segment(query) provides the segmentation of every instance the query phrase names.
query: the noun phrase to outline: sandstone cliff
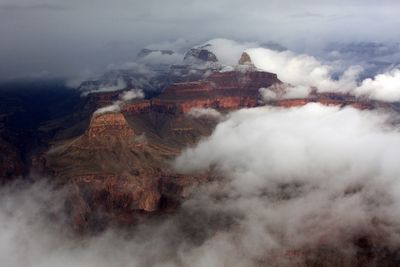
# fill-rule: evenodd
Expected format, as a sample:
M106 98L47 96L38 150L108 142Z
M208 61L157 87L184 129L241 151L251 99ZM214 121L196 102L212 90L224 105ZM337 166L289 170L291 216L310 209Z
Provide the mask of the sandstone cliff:
M203 137L211 134L218 121L214 118L194 117L187 114L194 108L213 108L223 112L266 104L284 107L300 106L312 102L317 102L328 105L351 105L358 108L367 109L385 106L380 103L357 99L348 95L311 93L308 97L299 99L281 99L263 103L258 89L281 83L275 74L252 70L243 71L213 72L205 79L194 82L175 83L170 86L160 95L150 99L134 100L123 103L121 112L98 114L93 115L86 131L78 137L57 143L57 147L43 157L43 170L55 178L59 183L72 185L71 195L68 204L72 224L78 229L101 229L110 223L127 224L134 222L139 214L159 211L164 212L176 208L182 199L190 195L191 188L210 179L210 174L190 176L177 173L169 166L169 161L179 154L182 149L196 143ZM100 102L93 102L97 106L115 99L115 93L98 93L95 98ZM248 61L244 54L244 63Z
M214 108L224 110L232 110L247 107L254 107L258 105L260 101L259 88L264 87L268 87L276 83L280 83L275 74L258 71L247 71L243 72L237 71L232 71L228 72L215 72L208 76L205 80L194 82L176 83L166 88L165 92L159 96L150 100L136 101L125 105L123 111L129 114L135 114L153 112L176 114L189 112L193 108Z
M104 114L101 114L93 116L86 134L90 137L88 138L107 137L117 137L115 136L121 137L130 138L134 136L134 131L129 126L123 114L119 113L108 113Z

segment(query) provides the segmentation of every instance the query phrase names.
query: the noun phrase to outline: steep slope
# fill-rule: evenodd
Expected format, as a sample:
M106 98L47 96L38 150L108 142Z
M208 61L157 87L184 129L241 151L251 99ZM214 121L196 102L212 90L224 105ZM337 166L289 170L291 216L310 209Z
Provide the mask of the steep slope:
M280 83L275 74L258 71L231 71L227 72L215 72L210 75L204 80L194 82L178 83L172 85L166 89L164 93L159 96L148 101L143 101L127 104L123 109L130 114L146 113L151 110L156 112L174 114L189 112L193 108L215 108L221 110L232 110L247 107L254 107L259 105L261 98L259 92L260 87L268 87L276 83Z
M281 83L275 74L255 70L245 56L241 57L248 67L240 71L214 72L205 79L194 82L178 83L171 85L158 97L141 100L136 99L124 103L120 112L99 114L94 113L84 134L76 138L54 142L54 148L41 157L41 169L58 183L65 184L72 184L72 194L68 205L73 225L79 229L101 229L110 223L131 223L137 218L137 214L174 209L183 197L189 196L190 188L213 178L208 174L187 176L177 173L170 167L169 162L180 153L182 149L197 143L202 137L210 135L218 122L218 118L209 116L192 117L191 112L194 108L214 109L223 113L242 108L254 107L265 104L286 107L304 105L310 102L318 102L328 105L350 105L364 109L393 107L381 103L357 99L348 95L311 93L308 97L300 99L278 99L264 103L258 89ZM95 98L90 98L92 105L98 107L110 102L119 95L113 93L98 93Z
M183 116L179 118L165 116L161 118L153 114L140 115L129 118L130 124L122 113L107 113L99 115L94 115L88 129L84 135L60 145L45 155L45 171L56 179L60 184L72 184L72 194L68 205L73 225L79 229L88 229L92 230L101 229L110 223L132 223L136 218L136 213L140 211L147 212L155 211L160 209L165 210L175 207L180 198L185 197L189 187L206 179L206 176L192 177L184 176L174 173L168 165L168 161L178 154L181 148L190 143L195 142L200 136L208 134L216 122L212 121L206 122ZM189 134L185 132L186 138L182 138L182 132L177 133L176 126L184 124L190 125L196 129ZM160 127L159 121L164 121L164 125Z

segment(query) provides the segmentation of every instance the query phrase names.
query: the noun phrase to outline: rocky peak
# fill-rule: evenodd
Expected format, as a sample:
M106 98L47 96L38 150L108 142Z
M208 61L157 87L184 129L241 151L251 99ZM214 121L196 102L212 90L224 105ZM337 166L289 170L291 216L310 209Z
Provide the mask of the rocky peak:
M240 59L239 60L238 64L241 65L252 65L253 67L253 64L249 55L247 54L249 53L243 52Z
M204 62L217 62L218 60L215 54L206 49L205 49L202 47L198 48L193 48L188 51L185 55L184 60L189 60L192 58Z

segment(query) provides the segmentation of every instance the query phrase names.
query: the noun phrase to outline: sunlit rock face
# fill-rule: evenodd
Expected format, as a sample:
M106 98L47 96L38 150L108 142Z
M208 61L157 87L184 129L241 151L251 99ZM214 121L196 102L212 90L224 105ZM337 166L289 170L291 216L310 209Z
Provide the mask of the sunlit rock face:
M97 82L86 82L81 86L87 86L86 95L82 96L83 102L68 119L50 123L47 142L51 143L51 149L32 156L33 168L44 175L51 177L57 184L72 185L71 195L68 201L68 213L72 225L81 231L103 229L110 224L130 224L135 222L140 214L155 213L176 210L184 198L190 197L192 189L212 179L213 174L208 173L188 175L177 172L169 163L186 147L193 146L203 138L211 134L221 118L229 112L241 109L269 105L287 108L302 106L312 102L343 107L349 105L360 109L393 108L393 106L344 94L311 92L303 97L295 98L285 98L284 92L277 98L266 100L260 92L261 88L276 88L283 91L285 86L274 73L258 70L247 53L242 53L237 65L230 68L220 69L217 65L217 57L205 48L196 48L189 51L187 56L196 59L196 63L171 66L168 71L158 69L155 77L153 73L139 74L132 70L111 70ZM140 82L151 82L152 86L161 81L158 94L147 94L145 99L135 99L123 100L122 95L136 85L135 80L146 76L146 80ZM12 161L2 161L1 171L18 173L19 167L18 160ZM174 55L172 51L152 50L144 50L138 58L145 58L155 53L168 56ZM115 104L118 108L114 110L100 109ZM191 112L196 109L200 109L196 116ZM52 139L53 132L57 134L57 138ZM103 86L101 90L91 90ZM9 149L4 142L4 149Z
M267 72L232 71L211 73L206 79L193 82L176 83L170 86L159 96L151 99L136 99L121 103L121 111L100 113L94 113L85 132L73 140L68 140L52 151L44 156L42 169L57 177L58 181L73 184L72 196L68 202L72 225L82 230L100 227L113 223L121 223L134 222L138 212L147 212L162 211L177 207L181 199L189 196L192 187L211 179L207 174L197 175L182 175L174 171L168 163L188 145L196 143L200 138L211 133L218 121L217 117L193 117L189 114L193 108L210 108L224 112L247 107L254 107L260 104L259 87L267 87L279 81L275 75ZM97 107L113 103L117 95L113 92L99 92L89 98L92 105Z
M61 184L73 184L71 195L67 203L72 225L81 231L103 229L110 224L133 224L141 213L163 212L176 209L181 201L189 196L192 188L209 180L209 174L195 175L184 175L176 172L168 163L186 147L197 143L202 137L210 135L218 122L218 112L224 113L244 108L250 108L262 105L272 105L287 108L305 105L311 102L342 106L351 105L361 109L370 109L383 106L378 103L360 99L347 95L310 93L306 98L292 99L277 99L265 102L259 89L282 84L275 74L246 67L228 71L215 71L208 74L205 78L189 82L174 83L166 88L160 95L147 99L137 99L122 101L120 97L123 91L92 93L88 95L84 109L79 112L91 115L85 130L79 135L73 138L57 142L57 146L48 153L37 157L35 168L53 177ZM111 105L116 101L121 102L119 110L90 114L100 107ZM193 117L190 112L195 109L212 110L217 116ZM239 62L243 65L252 65L244 52Z
M118 137L130 138L134 136L134 131L129 126L123 114L121 113L106 113L104 114L94 115L90 123L87 133L90 138L119 136Z
M124 110L131 114L140 113L145 113L151 110L163 113L187 113L194 108L213 108L227 110L232 110L247 107L254 107L258 105L260 101L259 88L263 87L267 87L280 82L274 74L258 71L232 71L228 72L215 72L210 75L204 80L194 82L178 83L172 85L167 88L164 93L159 96L148 101L135 101L124 106Z

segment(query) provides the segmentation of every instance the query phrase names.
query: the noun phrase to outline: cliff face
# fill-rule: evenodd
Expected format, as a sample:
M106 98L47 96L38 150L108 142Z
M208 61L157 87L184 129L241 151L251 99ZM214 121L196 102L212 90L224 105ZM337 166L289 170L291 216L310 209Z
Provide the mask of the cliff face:
M215 54L214 54L208 50L201 47L199 48L193 48L188 51L185 55L184 60L188 61L189 60L196 60L206 62L217 62L218 60Z
M216 89L242 89L238 91L240 91L243 93L247 93L252 95L253 92L258 90L263 87L268 87L276 83L281 83L278 79L276 74L260 71L232 71L230 72L216 72L210 75L207 80L215 84Z
M118 98L121 93L121 91L112 91L112 92L92 93L88 94L87 98L86 109L89 109L93 111L99 108L110 105L115 101L119 99Z
M113 113L93 114L87 129L81 136L61 142L54 150L44 155L42 160L43 170L61 184L72 184L71 196L68 202L68 209L72 224L81 231L89 229L102 229L110 223L125 224L133 223L139 214L155 212L164 212L176 208L182 200L190 195L190 189L211 179L209 174L190 176L177 173L172 169L168 162L180 153L182 149L195 144L203 137L211 134L218 121L214 118L204 117L196 118L187 114L194 108L213 108L223 112L250 107L256 107L263 103L258 89L281 83L275 74L247 69L244 71L214 72L201 81L177 83L170 86L160 95L154 98L140 100L136 99L123 103L121 112ZM263 104L287 107L301 106L311 102L317 102L327 105L352 106L363 109L382 107L381 103L357 99L349 95L331 94L322 94L314 92L304 99L284 99L271 101ZM105 103L109 104L120 94L114 93L98 93L95 97L89 98L89 102L98 107Z
M208 176L189 176L175 173L168 164L169 160L176 156L182 148L189 144L194 144L200 137L211 133L216 121L192 118L182 114L173 114L152 112L148 113L125 114L119 113L106 113L93 116L86 132L77 138L66 141L45 155L42 161L44 165L43 170L61 184L71 185L71 193L68 201L67 210L73 226L80 231L100 230L110 224L129 224L134 223L140 214L158 211L165 211L176 208L183 198L188 196L192 187L207 180ZM147 101L142 101L145 108Z
M144 177L137 173L127 173L118 175L114 173L95 173L75 175L72 179L72 188L68 204L71 221L76 230L83 231L88 230L93 231L100 230L110 224L110 222L119 224L132 223L136 220L135 212L141 211L146 212L151 212L158 209L161 195L158 189L158 181L150 175Z
M156 98L144 101L138 101L125 105L124 112L131 114L136 114L152 112L167 113L172 114L187 113L193 108L212 108L224 110L232 110L247 107L254 107L259 105L260 97L258 92L260 87L268 87L276 83L280 83L275 74L260 71L248 72L232 71L230 72L217 72L213 73L205 80L196 82L176 83L167 88L163 94Z
M328 93L312 93L309 97L305 98L283 99L268 101L267 104L270 105L283 107L287 108L301 106L305 105L309 103L318 103L329 106L338 106L342 107L347 106L351 106L357 109L362 109L360 110L368 109L383 108L388 109L392 109L396 107L390 103L386 103L364 99L358 99L353 96L349 95L342 94Z
M117 137L115 136L129 138L134 136L134 131L129 126L123 114L121 113L107 113L105 114L94 115L90 123L89 128L87 131L87 135L91 138L102 137Z
M114 113L94 114L85 133L77 138L66 142L43 157L44 170L56 177L59 182L73 185L72 195L69 201L69 210L73 224L78 229L91 229L104 226L108 223L130 223L134 221L138 212L152 212L160 210L168 210L177 206L181 199L188 196L192 187L207 180L208 175L192 176L182 175L174 172L167 162L180 153L181 149L196 143L201 137L210 135L217 122L215 118L194 118L186 114L193 108L214 108L222 111L259 106L259 88L269 86L280 81L274 74L263 72L248 72L233 71L212 73L204 81L177 83L169 87L158 97L147 100L133 100L124 104L121 112ZM112 103L118 96L120 92L89 94L88 106L97 107Z

